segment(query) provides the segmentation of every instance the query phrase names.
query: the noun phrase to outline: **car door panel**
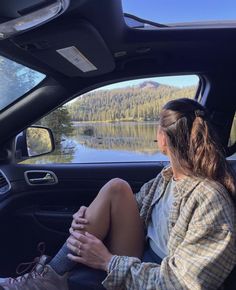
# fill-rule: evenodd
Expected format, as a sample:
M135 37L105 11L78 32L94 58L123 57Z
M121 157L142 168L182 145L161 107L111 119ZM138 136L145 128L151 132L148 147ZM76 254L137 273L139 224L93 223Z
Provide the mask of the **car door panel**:
M14 269L19 262L30 260L37 255L37 244L42 241L46 243L46 254L53 255L64 242L68 236L68 230L72 220L73 213L82 205L88 206L97 194L100 188L108 181L113 178L119 177L129 182L134 192L137 192L144 183L153 178L158 174L165 164L158 162L151 162L149 163L124 163L102 164L62 164L36 165L22 164L1 166L2 170L9 180L11 184L11 190L6 194L1 196L0 207L0 216L3 234L0 243L0 275L5 275L14 274ZM54 173L59 181L56 184L50 185L41 184L37 185L29 185L25 178L25 172L30 170L37 170L50 171ZM7 252L6 249L12 249L12 252Z

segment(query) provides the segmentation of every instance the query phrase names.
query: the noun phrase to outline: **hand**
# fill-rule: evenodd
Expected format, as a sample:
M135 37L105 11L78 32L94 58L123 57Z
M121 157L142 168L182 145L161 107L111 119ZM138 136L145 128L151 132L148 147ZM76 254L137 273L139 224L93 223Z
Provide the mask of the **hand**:
M73 215L73 220L71 225L71 229L75 230L84 231L86 230L86 225L88 224L88 220L84 218L86 213L87 207L83 206L81 206L79 210Z
M108 270L108 265L112 257L112 254L108 250L101 240L100 240L93 235L86 232L83 234L75 231L71 231L71 236L67 240L67 246L71 251L78 255L71 254L67 254L68 258L74 261L96 269L100 269L106 271Z

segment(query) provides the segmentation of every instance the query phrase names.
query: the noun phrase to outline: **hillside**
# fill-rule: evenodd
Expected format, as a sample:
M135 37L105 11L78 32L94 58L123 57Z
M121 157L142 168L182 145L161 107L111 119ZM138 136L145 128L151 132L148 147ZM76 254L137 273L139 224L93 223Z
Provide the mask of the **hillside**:
M70 115L73 121L132 121L130 120L139 121L153 121L157 120L161 108L166 102L172 99L184 97L193 98L196 90L196 88L192 86L190 87L180 88L172 86L163 85L152 81L146 81L136 86L128 87L119 89L107 90L98 90L84 95L80 97L75 101L67 106Z

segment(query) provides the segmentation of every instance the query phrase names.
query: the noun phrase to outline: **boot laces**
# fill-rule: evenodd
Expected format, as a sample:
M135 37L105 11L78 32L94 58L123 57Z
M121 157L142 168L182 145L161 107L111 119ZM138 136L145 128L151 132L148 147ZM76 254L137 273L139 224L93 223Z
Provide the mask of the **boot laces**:
M15 278L9 278L9 283L12 283L10 284L26 281L30 278L35 278L38 276L43 276L46 272L46 267L45 263L41 263L40 261L45 252L45 244L44 242L40 242L37 246L37 251L41 254L33 260L34 261L21 263L17 266L16 270L16 274L19 276ZM41 265L43 270L37 271L37 266L38 266Z

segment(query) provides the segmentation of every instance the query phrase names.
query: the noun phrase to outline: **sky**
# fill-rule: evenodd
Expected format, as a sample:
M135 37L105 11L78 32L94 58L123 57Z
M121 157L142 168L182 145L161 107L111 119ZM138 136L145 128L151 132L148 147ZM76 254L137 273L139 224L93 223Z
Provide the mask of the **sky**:
M122 0L123 11L140 17L146 19L161 23L190 22L202 20L206 21L213 20L236 20L236 0L170 0Z
M187 76L176 76L158 77L148 78L136 80L121 82L106 86L99 89L115 89L130 86L137 85L142 82L148 80L155 81L161 84L169 85L171 86L184 87L198 84L199 80L198 76L194 75L191 75Z

